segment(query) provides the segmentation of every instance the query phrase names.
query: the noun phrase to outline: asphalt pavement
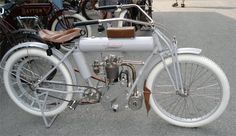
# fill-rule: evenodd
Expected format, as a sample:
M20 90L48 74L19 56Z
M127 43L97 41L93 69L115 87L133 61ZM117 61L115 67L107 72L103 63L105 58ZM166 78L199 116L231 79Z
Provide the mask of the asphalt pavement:
M205 126L197 128L183 128L174 126L169 124L156 115L152 110L148 116L144 108L138 111L133 111L129 110L113 113L115 112L104 111L100 104L84 106L79 106L75 111L67 110L59 115L51 128L45 128L42 118L31 115L18 108L8 96L4 88L3 84L0 84L0 136L84 136L168 136L236 136L236 105L236 94L235 90L236 86L236 54L235 56L236 48L236 0L186 0L186 8L174 8L170 6L174 3L174 0L154 0L154 10L153 17L156 23L157 23L164 27L170 34L175 35L178 40L178 47L194 47L203 49L202 55L203 55L213 60L223 69L227 76L230 83L231 93L231 98L228 106L225 112L215 121Z

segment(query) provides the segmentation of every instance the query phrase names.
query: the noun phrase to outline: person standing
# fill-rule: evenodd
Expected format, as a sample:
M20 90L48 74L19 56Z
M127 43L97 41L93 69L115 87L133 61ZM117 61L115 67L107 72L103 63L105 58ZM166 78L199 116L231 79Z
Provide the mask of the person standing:
M115 10L116 9L110 9L108 10L101 10L101 15L103 19L108 18L112 18L114 14ZM99 6L104 6L113 5L117 5L118 4L118 0L99 0Z
M101 18L104 19L112 18L114 15L115 9L109 9L107 10L103 10L99 11L101 12ZM118 0L99 0L99 6L103 6L116 5L118 4ZM98 27L98 31L101 32L105 30L104 26L102 25L104 24L99 24ZM107 27L111 27L112 25L111 23L107 23Z

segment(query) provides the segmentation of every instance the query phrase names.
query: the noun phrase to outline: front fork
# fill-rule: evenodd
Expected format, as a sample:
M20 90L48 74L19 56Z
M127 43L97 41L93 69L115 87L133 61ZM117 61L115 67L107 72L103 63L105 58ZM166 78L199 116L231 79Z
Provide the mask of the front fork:
M183 81L181 73L180 66L178 59L178 54L177 41L174 36L172 43L172 50L171 48L170 52L172 59L172 64L170 66L172 67L168 67L166 64L165 59L163 55L164 54L160 54L161 58L162 61L166 70L173 85L175 89L178 94L184 94L184 92ZM170 68L173 68L171 72Z
M174 37L172 42L173 44L172 62L174 63L172 63L174 71L175 85L175 89L176 89L178 93L183 94L184 94L183 82L181 73L180 66L178 59L177 48L177 41Z
M178 54L177 41L175 37L174 37L172 41L169 41L160 31L156 30L154 34L154 42L158 47L158 51L163 64L175 89L178 94L184 94L184 90L182 77L181 73L180 66L178 59ZM170 66L172 67L168 67L165 60L166 59L166 52L161 45L160 39L157 37L159 37L164 41L167 46L167 51L168 49L167 55L168 53L167 57L169 57L169 55L172 57L172 63ZM172 72L171 70L170 68L172 68Z

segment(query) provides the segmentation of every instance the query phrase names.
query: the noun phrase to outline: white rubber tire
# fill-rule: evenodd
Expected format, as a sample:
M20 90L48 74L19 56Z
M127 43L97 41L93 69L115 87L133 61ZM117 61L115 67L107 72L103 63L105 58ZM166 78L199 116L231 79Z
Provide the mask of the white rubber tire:
M60 60L56 57L52 55L48 57L45 50L43 50L35 48L25 48L15 52L15 53L10 56L6 62L5 67L5 71L4 69L3 74L4 82L6 90L10 97L20 108L29 113L38 116L42 116L42 112L38 109L36 109L30 108L22 103L17 97L12 90L12 87L10 81L10 72L6 70L9 69L11 69L19 58L32 55L41 57L50 61L54 64L60 63L59 62ZM45 116L51 116L56 115L64 111L67 106L68 102L66 102L64 101L61 105L54 109L53 110L47 111L44 112ZM62 64L57 67L62 71L63 76L65 79L66 84L73 84L72 79L68 70L64 64ZM71 100L73 95L72 93L67 93L65 99L67 100ZM74 87L68 86L66 87L66 91L71 92L72 92L73 88Z
M218 108L209 116L206 118L202 120L194 122L193 121L185 122L177 120L175 120L168 116L159 109L155 102L154 97L151 93L150 97L150 104L152 108L155 112L157 114L162 118L171 124L178 126L185 127L197 127L205 125L215 120L216 119L223 113L227 106L230 96L230 89L228 80L225 74L221 69L219 66L209 59L205 57L194 55L179 55L178 58L179 62L184 61L197 63L205 67L206 67L214 73L218 79L221 84L222 90L222 98ZM164 64L161 62L154 67L150 73L147 79L147 83L146 85L148 89L152 91L152 89L154 85L154 81L156 77L164 68ZM165 59L166 64L169 65L172 63L172 58L169 58Z

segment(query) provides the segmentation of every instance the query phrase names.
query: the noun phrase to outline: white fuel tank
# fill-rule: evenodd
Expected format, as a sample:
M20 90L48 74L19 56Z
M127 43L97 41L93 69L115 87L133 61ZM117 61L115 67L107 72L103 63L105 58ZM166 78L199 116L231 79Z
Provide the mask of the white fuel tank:
M79 49L82 51L122 51L152 51L154 47L153 37L144 37L126 38L116 38L98 37L90 37L88 38L82 38L77 41L76 45L78 45Z

